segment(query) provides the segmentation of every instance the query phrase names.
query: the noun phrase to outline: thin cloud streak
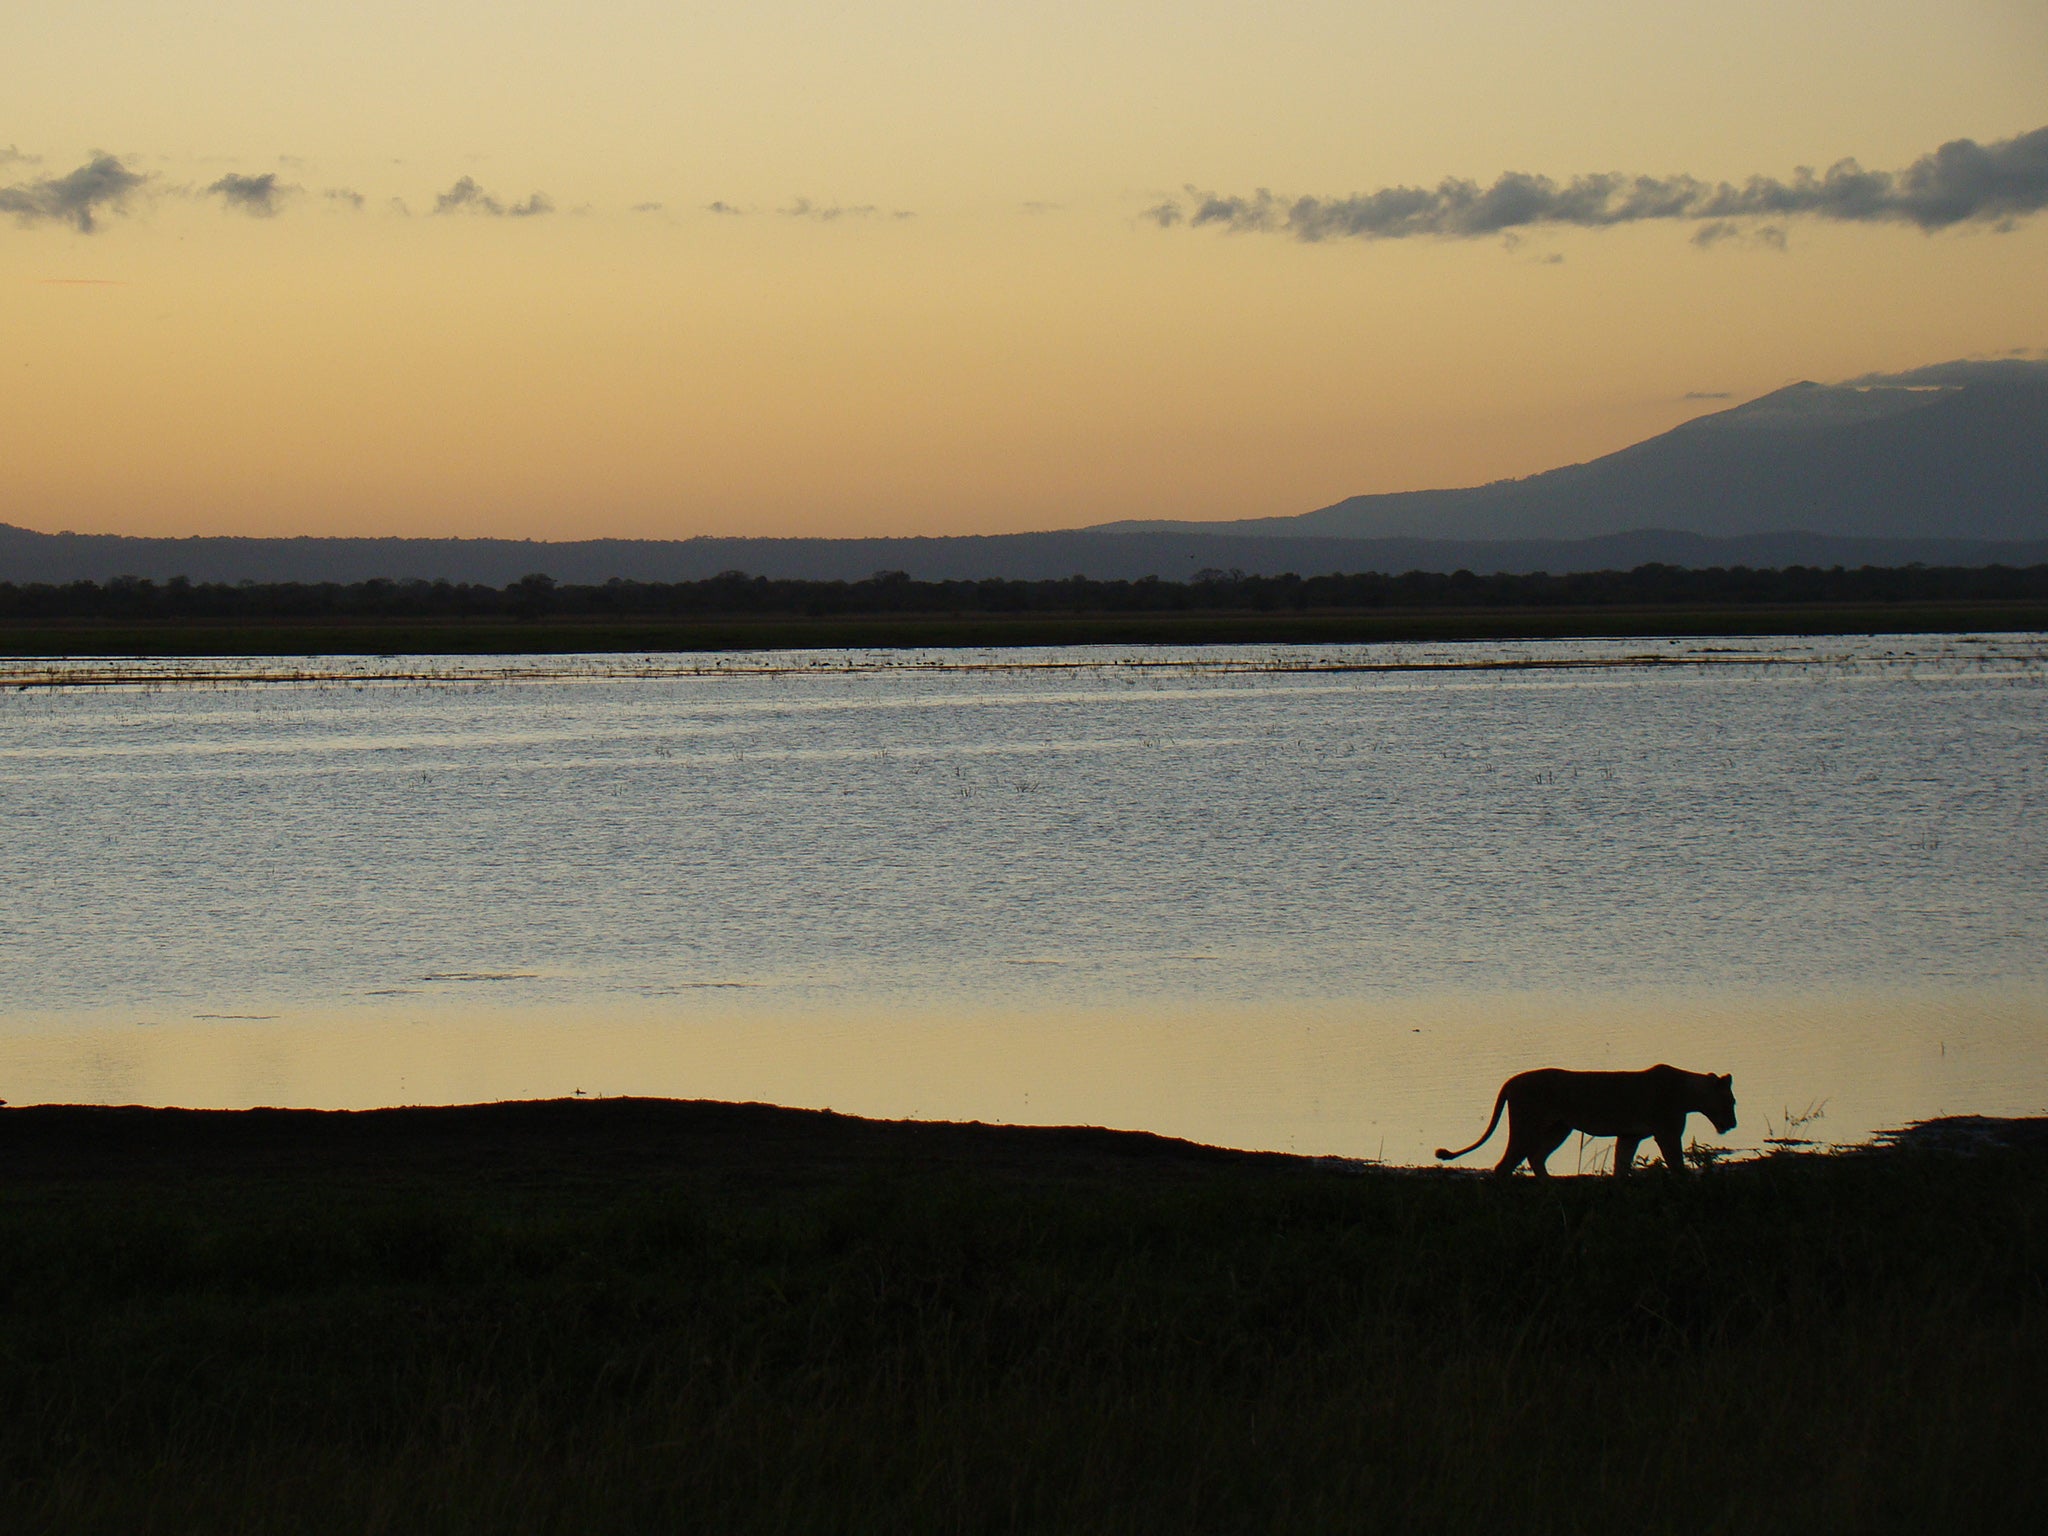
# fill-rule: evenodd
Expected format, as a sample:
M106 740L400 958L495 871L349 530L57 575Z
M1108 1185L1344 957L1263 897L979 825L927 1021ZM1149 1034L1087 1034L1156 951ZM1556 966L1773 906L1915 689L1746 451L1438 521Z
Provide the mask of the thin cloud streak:
M1891 373L1870 373L1844 382L1851 387L1891 386L1913 388L1953 388L1976 385L2018 385L2048 388L2048 358L2028 356L2024 347L1997 358L1962 359Z
M784 217L814 219L823 222L831 222L844 218L858 218L874 216L880 211L875 205L860 205L848 207L839 205L814 205L809 198L797 197L791 206L778 210Z
M828 223L844 219L859 219L886 216L895 220L905 220L915 217L914 210L885 210L875 205L844 206L839 204L823 205L813 204L809 198L797 197L790 206L776 210L785 217L815 220Z
M1682 175L1659 177L1601 173L1576 177L1567 183L1524 172L1506 172L1490 186L1452 177L1432 187L1396 186L1340 198L1283 198L1262 187L1250 196L1225 195L1188 186L1185 199L1166 199L1140 215L1163 228L1218 226L1234 232L1284 233L1308 244L1334 239L1483 238L1531 227L1604 228L1651 221L1702 221L1694 240L1705 249L1741 231L1762 244L1782 247L1785 233L1774 225L1751 228L1756 220L1807 217L1854 223L1904 223L1932 232L1971 222L2005 228L2048 208L2048 126L1988 145L1964 138L1951 141L1896 172L1864 170L1854 159L1841 160L1820 175L1802 167L1788 180L1756 175L1739 185Z

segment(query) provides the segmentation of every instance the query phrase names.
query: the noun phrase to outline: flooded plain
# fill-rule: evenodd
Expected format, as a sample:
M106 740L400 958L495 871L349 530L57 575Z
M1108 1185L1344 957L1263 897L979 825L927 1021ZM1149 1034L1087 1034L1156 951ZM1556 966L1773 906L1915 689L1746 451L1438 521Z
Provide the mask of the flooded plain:
M1779 1133L1843 1142L1924 1115L2048 1112L2047 637L1959 636L572 657L0 662L0 1095L10 1100L343 1107L615 1092L765 1100L869 1115L1115 1125L1238 1145L1410 1162L1478 1135L1499 1079L1525 1066L1678 1066L1735 1073L1745 1147Z

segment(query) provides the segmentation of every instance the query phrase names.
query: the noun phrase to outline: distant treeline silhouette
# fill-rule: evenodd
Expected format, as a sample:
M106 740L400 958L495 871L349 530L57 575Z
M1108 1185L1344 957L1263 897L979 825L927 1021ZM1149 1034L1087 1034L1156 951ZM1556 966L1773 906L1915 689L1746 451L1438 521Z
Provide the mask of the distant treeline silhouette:
M1474 609L2048 600L2048 567L1687 568L1650 563L1630 570L1565 574L1367 573L1306 577L1206 570L1187 580L920 580L889 570L860 581L773 579L732 571L700 582L654 583L615 579L600 585L564 585L538 573L501 587L422 580L343 583L200 583L121 577L104 583L0 584L0 621L419 620L671 618L676 619L952 615L1259 613L1392 609Z

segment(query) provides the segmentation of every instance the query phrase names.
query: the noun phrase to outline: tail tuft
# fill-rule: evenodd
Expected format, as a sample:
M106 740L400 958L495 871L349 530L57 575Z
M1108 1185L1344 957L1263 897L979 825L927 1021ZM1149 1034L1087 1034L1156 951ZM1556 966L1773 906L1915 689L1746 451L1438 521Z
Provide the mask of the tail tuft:
M1441 1160L1449 1160L1459 1155L1447 1149L1441 1147L1435 1150L1435 1156Z

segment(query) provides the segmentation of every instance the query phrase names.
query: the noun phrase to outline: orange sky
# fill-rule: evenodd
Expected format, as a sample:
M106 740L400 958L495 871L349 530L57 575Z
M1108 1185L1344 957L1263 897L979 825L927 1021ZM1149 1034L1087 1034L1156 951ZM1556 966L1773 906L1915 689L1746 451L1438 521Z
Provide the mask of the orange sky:
M2048 123L2048 10L2029 3L1592 4L1153 3L935 4L388 3L218 4L84 0L15 21L0 66L0 520L38 528L149 533L440 533L544 537L992 532L1140 517L1220 518L1298 513L1361 492L1481 481L1589 457L1777 385L2048 345L2048 218L1994 199L1935 226L1903 192L1878 216L1742 214L1702 245L1709 216L1533 222L1323 238L1191 222L1202 192L1330 199L1525 171L1559 185L1604 171L1742 185L1841 160L1895 173L1956 138L1995 147ZM74 176L106 153L128 190L94 200Z

